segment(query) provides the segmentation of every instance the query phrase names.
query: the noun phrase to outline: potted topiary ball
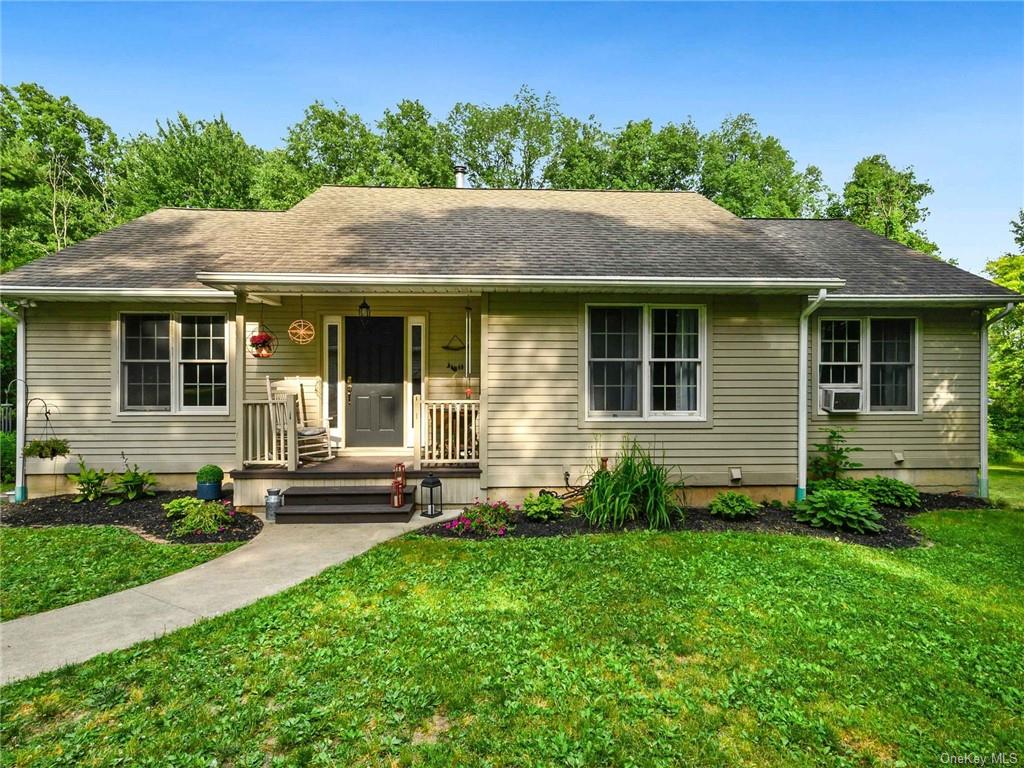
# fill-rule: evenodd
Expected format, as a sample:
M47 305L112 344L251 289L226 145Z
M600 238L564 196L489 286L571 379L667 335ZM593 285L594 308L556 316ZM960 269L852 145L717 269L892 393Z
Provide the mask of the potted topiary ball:
M215 465L206 465L199 469L196 475L197 483L197 497L202 500L220 500L222 493L222 484L224 473L220 467Z

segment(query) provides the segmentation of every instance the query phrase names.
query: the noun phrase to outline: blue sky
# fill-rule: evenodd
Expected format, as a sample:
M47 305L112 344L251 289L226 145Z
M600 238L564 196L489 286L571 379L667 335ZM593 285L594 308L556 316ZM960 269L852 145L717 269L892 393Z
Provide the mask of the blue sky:
M27 79L71 98L123 135L152 129L155 120L182 111L194 118L223 114L255 144L273 147L312 100L336 101L372 120L401 98L418 98L440 117L458 100L500 104L525 83L556 95L564 111L581 116L594 113L608 128L646 116L658 122L693 118L702 129L714 128L727 113L752 112L764 131L777 135L801 164L818 164L830 185L839 189L858 158L881 151L898 165L913 165L935 188L925 229L947 255L973 271L1011 247L1008 223L1024 202L1024 4L524 4L113 4L4 3L2 10L2 81L10 85Z

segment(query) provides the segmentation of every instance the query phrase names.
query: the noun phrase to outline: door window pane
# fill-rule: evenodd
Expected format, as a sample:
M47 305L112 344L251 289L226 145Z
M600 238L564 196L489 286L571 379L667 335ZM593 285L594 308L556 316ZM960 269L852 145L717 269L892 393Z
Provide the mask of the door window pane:
M133 315L123 315L121 323L122 337L121 373L122 379L121 405L123 410L169 410L171 406L170 315Z

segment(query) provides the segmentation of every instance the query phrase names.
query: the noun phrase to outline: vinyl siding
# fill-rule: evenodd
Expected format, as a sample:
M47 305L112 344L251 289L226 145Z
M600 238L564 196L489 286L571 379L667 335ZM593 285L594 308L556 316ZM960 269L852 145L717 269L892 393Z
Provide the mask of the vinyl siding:
M628 435L649 446L668 463L678 465L689 485L729 485L729 467L742 466L745 484L793 484L796 476L797 332L799 302L795 297L589 296L578 299L527 294L491 294L487 322L487 486L507 488L561 485L564 470L577 478L595 463L597 455L613 455ZM584 420L581 317L586 303L627 303L633 300L655 304L707 304L711 369L707 422L655 422L622 424Z
M73 302L47 302L26 310L28 398L42 398L50 408L54 432L71 443L71 466L80 453L88 464L111 469L122 468L121 451L144 468L163 473L192 472L202 463L215 463L231 469L236 463L234 401L228 416L166 413L117 415L112 393L118 377L114 330L118 311L189 312L222 312L233 319L236 304L160 304L156 305ZM447 369L448 363L464 363L464 353L441 349L454 334L465 340L465 306L473 307L474 339L474 396L479 395L479 298L447 297L367 298L375 315L415 315L427 318L427 395L436 399L464 399L466 378ZM287 298L281 307L264 306L264 321L279 338L279 347L274 357L260 361L246 354L246 399L266 399L265 377L323 376L322 319L329 315L355 315L362 297L305 299L302 313L317 324L317 337L311 345L299 346L288 340L287 326L300 315L298 298ZM29 409L27 440L43 435L45 423L40 402L34 401ZM29 462L29 473L64 471L65 462ZM245 308L247 322L259 319L259 307L249 303ZM229 353L231 376L235 375L235 356ZM320 405L312 398L313 418ZM229 401L233 401L234 387L229 388Z
M130 461L157 472L194 471L200 463L233 464L235 431L233 415L174 414L170 413L117 415L112 393L118 377L114 331L119 311L188 312L232 313L233 305L192 304L156 305L127 304L119 305L78 302L43 302L26 310L27 380L28 397L27 440L41 438L46 428L42 400L50 410L53 432L70 442L70 462L75 462L80 454L89 465L115 470L123 467L122 450ZM49 472L63 468L63 462L29 461L28 470Z
M810 329L811 386L809 400L809 444L820 442L825 430L835 426L849 427L853 430L848 436L850 443L863 449L853 457L867 470L972 469L979 466L980 317L970 309L887 310L876 308L844 308L819 310L812 319ZM914 317L918 319L920 413L827 414L819 413L816 387L818 376L817 362L820 348L818 343L818 317ZM901 466L894 463L893 451L903 452L905 459Z

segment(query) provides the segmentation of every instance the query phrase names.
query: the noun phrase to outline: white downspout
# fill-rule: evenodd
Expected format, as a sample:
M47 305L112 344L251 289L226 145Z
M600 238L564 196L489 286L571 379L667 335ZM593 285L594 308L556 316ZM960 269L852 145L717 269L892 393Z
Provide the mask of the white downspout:
M17 322L16 331L16 399L15 413L16 429L16 443L15 502L24 502L27 498L27 489L25 479L24 454L26 419L26 348L24 307L19 307L17 314L6 307L0 306L3 312Z
M796 500L801 501L806 497L807 475L807 426L809 381L808 380L808 335L809 317L827 297L827 289L822 288L815 299L802 311L799 319L798 366L798 482L796 492Z
M980 447L978 481L978 497L987 498L989 494L988 428L988 329L1006 317L1015 307L1015 302L1009 302L1006 307L990 319L983 321L980 336L980 403L979 426L979 443Z

